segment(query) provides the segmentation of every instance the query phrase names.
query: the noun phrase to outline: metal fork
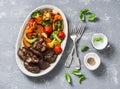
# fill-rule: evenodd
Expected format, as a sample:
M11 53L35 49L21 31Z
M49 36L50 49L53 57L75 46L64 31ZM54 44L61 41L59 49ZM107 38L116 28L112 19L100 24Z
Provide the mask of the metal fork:
M75 47L74 49L74 53L73 57L75 61L75 69L80 69L81 67L81 63L77 53L77 48L76 50L77 46L76 44L77 42L81 37L83 34L85 26L85 23L81 23L83 24L79 24L77 30L77 34L76 32L77 36L74 43Z
M77 36L76 33L75 25L74 25L71 23L69 23L69 27L70 31L69 29L70 37L73 41L74 42ZM65 62L65 66L69 68L72 62L73 56L72 57L75 45L74 46L74 43L72 49Z
M86 26L82 24L81 25L79 24L76 31L76 29L75 26L71 27L72 26L72 24L69 24L69 27L71 30L70 30L70 36L73 41L73 47L69 55L68 56L66 60L65 65L66 67L70 67L71 64L72 63L72 59L73 59L72 53L73 54L73 52L75 48L75 55L74 55L74 58L76 61L75 62L76 63L76 67L78 69L78 67L80 68L80 62L78 61L80 59L76 58L77 57L76 48L75 46L76 46L76 43L78 41L78 39L80 39L81 36L81 37L84 31L84 27ZM72 29L71 28L72 28Z

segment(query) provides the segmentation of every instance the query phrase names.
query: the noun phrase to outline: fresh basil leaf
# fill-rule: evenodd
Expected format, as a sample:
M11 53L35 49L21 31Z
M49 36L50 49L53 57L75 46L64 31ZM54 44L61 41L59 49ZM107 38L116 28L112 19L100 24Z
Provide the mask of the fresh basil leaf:
M96 18L96 14L93 14L89 15L87 19L89 20L87 21L94 21Z
M86 14L90 13L90 10L88 9L84 9L80 11L82 14Z
M103 38L101 37L96 37L98 38L94 38L93 41L96 42L103 42Z
M65 77L67 82L70 83L71 83L72 79L71 81L71 77L69 73L65 73Z
M78 80L79 84L80 83L84 80L86 79L84 75L81 75Z
M79 76L82 75L81 71L76 69L74 69L73 71L72 69L72 74Z
M81 49L81 51L86 51L90 48L87 46L82 46Z
M82 12L80 15L80 19L83 21L85 21L85 16Z

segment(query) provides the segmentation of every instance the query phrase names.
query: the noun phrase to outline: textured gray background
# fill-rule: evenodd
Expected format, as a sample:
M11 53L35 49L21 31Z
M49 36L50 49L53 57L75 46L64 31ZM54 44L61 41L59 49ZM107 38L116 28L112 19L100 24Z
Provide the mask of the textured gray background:
M119 89L120 87L120 34L120 0L0 0L0 89ZM66 57L70 51L72 46L72 41L68 38L67 46L65 50L64 54L57 66L51 72L44 76L36 78L27 77L21 72L16 64L15 57L15 45L17 36L20 28L24 20L28 14L30 12L37 7L46 4L48 4L55 5L61 9L65 14L68 19L73 21L76 25L80 23L79 14L80 9L87 8L89 8L92 12L96 13L99 19L99 20L94 23L95 22L88 23L87 26L86 30L82 38L79 42L78 47L79 56L82 62L82 71L85 75L87 79L80 84L77 81L77 77L73 75L71 75L73 80L73 84L71 85L67 83L64 77L64 74L66 71L69 72L73 69L74 69L74 63L70 69L64 68L64 64ZM92 34L96 32L101 32L107 35L109 39L110 45L111 43L111 48L104 51L96 51L91 45L90 39ZM101 59L102 63L98 70L94 71L88 71L83 64L83 58L86 53L92 51L98 53ZM89 51L82 53L80 50L81 45L89 45L90 48Z

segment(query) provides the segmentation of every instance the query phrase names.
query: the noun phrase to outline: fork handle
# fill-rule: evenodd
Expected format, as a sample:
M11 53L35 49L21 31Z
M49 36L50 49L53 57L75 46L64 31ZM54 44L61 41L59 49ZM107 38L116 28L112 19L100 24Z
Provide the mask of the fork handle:
M73 55L75 62L75 67L76 69L80 69L81 68L80 61L80 60L77 54L77 51L76 46L77 48L76 43L78 41L75 41L74 44L75 45L74 50L74 55Z
M75 45L73 45L72 49L65 62L65 66L69 68L72 62L73 58L73 55L72 57Z

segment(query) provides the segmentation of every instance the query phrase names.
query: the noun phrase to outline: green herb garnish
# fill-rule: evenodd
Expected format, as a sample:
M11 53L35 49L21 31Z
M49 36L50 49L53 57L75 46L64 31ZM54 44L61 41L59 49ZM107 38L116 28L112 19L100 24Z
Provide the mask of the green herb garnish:
M86 15L88 15L87 20L89 21L94 21L96 18L96 14L90 13L92 12L88 9L84 9L80 11L80 18L83 22L84 21L86 20Z
M67 82L70 83L71 83L72 80L70 74L69 73L65 73L65 77Z
M84 80L86 79L84 75L81 75L78 80L79 84L80 83Z
M87 46L82 46L81 49L82 53L84 51L86 51L90 48Z
M72 69L72 74L79 76L82 74L80 70L74 69L73 71Z
M95 37L93 41L96 42L103 42L103 38L101 37L97 37L96 39Z
M89 20L87 21L92 21L96 19L96 14L93 14L89 15L87 19Z

